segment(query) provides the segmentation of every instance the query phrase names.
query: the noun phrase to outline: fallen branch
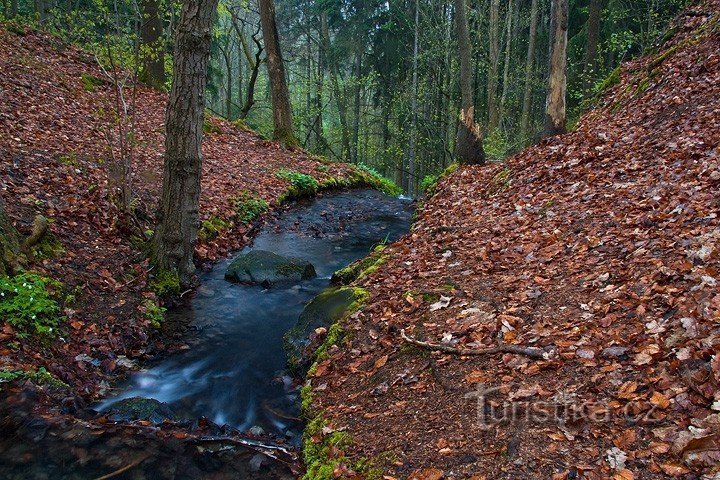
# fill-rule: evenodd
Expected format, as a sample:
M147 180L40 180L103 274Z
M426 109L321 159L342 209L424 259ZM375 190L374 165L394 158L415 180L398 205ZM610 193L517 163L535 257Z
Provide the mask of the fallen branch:
M541 348L507 344L501 344L493 347L478 349L471 349L459 348L447 345L435 344L418 340L407 335L404 329L401 329L401 336L405 342L429 350L458 355L487 355L499 353L510 353L522 355L536 359L549 359L554 356L552 351L546 351Z
M115 471L103 476L95 478L97 480L106 480L115 477L124 473L138 465L150 457L149 453L141 456L131 463Z

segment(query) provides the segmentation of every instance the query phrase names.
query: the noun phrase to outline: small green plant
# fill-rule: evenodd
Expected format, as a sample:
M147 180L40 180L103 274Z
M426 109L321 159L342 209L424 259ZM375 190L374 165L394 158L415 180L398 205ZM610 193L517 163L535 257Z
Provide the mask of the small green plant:
M149 284L150 288L155 292L157 296L162 298L180 293L180 279L176 270L161 270L150 280Z
M222 130L218 126L213 123L207 118L205 118L203 122L203 132L206 134L211 134L222 133Z
M433 191L439 179L439 175L427 175L422 179L420 187L423 192L427 193Z
M22 338L32 334L54 337L58 334L57 330L62 320L61 308L57 300L62 287L61 283L33 272L27 272L16 276L0 278L0 317L18 331L18 336Z
M62 155L59 157L59 161L63 164L69 166L75 167L79 166L79 161L77 156L75 152L72 152L66 155Z
M35 371L21 370L14 370L6 368L0 369L0 383L11 382L18 379L27 379L39 384L47 384L57 388L66 388L69 386L57 378L49 372L42 366Z
M360 163L356 166L362 171L370 175L368 183L388 195L395 196L401 195L403 192L402 188L390 180L381 175L377 170L363 163Z
M280 169L275 174L276 177L290 181L290 186L288 190L283 196L281 200L287 200L300 198L314 195L317 191L319 187L318 181L312 176L295 171Z
M94 92L96 88L106 84L105 80L90 74L84 73L81 76L83 88L86 92Z
M220 232L232 226L227 222L217 216L211 216L211 217L203 221L199 230L198 233L199 238L204 241L207 241L217 237Z
M510 148L509 144L501 129L496 129L486 136L483 142L483 148L489 160L498 161L503 160L507 155Z
M244 191L234 199L236 215L236 217L240 222L249 223L268 210L269 206L268 202L261 198L254 196L250 191Z
M38 244L32 247L33 258L42 260L43 259L56 258L62 255L65 251L63 246L53 234L46 234Z
M143 302L143 306L145 310L145 317L149 320L152 327L158 329L160 328L164 319L164 316L167 309L159 305L155 300L151 299L147 299Z

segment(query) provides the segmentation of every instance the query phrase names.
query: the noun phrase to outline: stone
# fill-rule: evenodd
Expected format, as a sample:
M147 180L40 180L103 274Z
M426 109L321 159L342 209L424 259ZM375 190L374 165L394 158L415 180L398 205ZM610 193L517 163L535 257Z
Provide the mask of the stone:
M139 397L131 397L114 403L106 409L107 418L112 421L125 421L146 420L156 424L162 423L166 420L175 421L176 417L174 413L167 404L154 399L143 398Z
M234 282L249 284L259 284L267 288L280 284L296 284L302 281L316 277L316 273L312 264L302 259L281 256L272 252L261 250L255 250L238 257L230 264L225 274L225 279Z

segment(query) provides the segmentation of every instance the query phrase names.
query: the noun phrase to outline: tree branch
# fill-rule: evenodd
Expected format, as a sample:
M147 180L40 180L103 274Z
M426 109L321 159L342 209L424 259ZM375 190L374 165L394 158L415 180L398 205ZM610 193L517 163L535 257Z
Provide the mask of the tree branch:
M541 348L507 344L500 344L494 347L479 349L468 349L453 347L448 345L434 344L418 340L407 335L404 329L401 329L401 336L404 341L413 345L429 350L458 355L489 355L499 353L510 353L522 355L532 358L542 360L552 359L555 355L554 350L546 351Z

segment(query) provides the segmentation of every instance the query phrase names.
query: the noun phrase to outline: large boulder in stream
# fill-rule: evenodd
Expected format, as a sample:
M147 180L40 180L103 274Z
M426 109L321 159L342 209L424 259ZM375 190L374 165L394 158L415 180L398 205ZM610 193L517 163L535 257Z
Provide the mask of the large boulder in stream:
M108 407L105 411L108 419L117 422L141 420L146 420L156 424L162 423L166 420L174 421L176 418L175 414L167 404L154 399L138 397L132 397L130 398L122 399Z
M337 333L332 331L331 327L342 319L360 308L367 298L367 292L361 288L347 287L335 288L331 287L324 290L306 305L295 326L285 334L284 339L290 367L296 370L301 370L308 367L315 355L308 352L312 336L315 330L322 327L329 330L328 338Z
M302 259L281 256L272 252L261 250L255 250L238 257L230 264L225 274L225 279L234 282L250 284L260 284L267 288L279 284L293 284L316 277L316 273L312 264Z

